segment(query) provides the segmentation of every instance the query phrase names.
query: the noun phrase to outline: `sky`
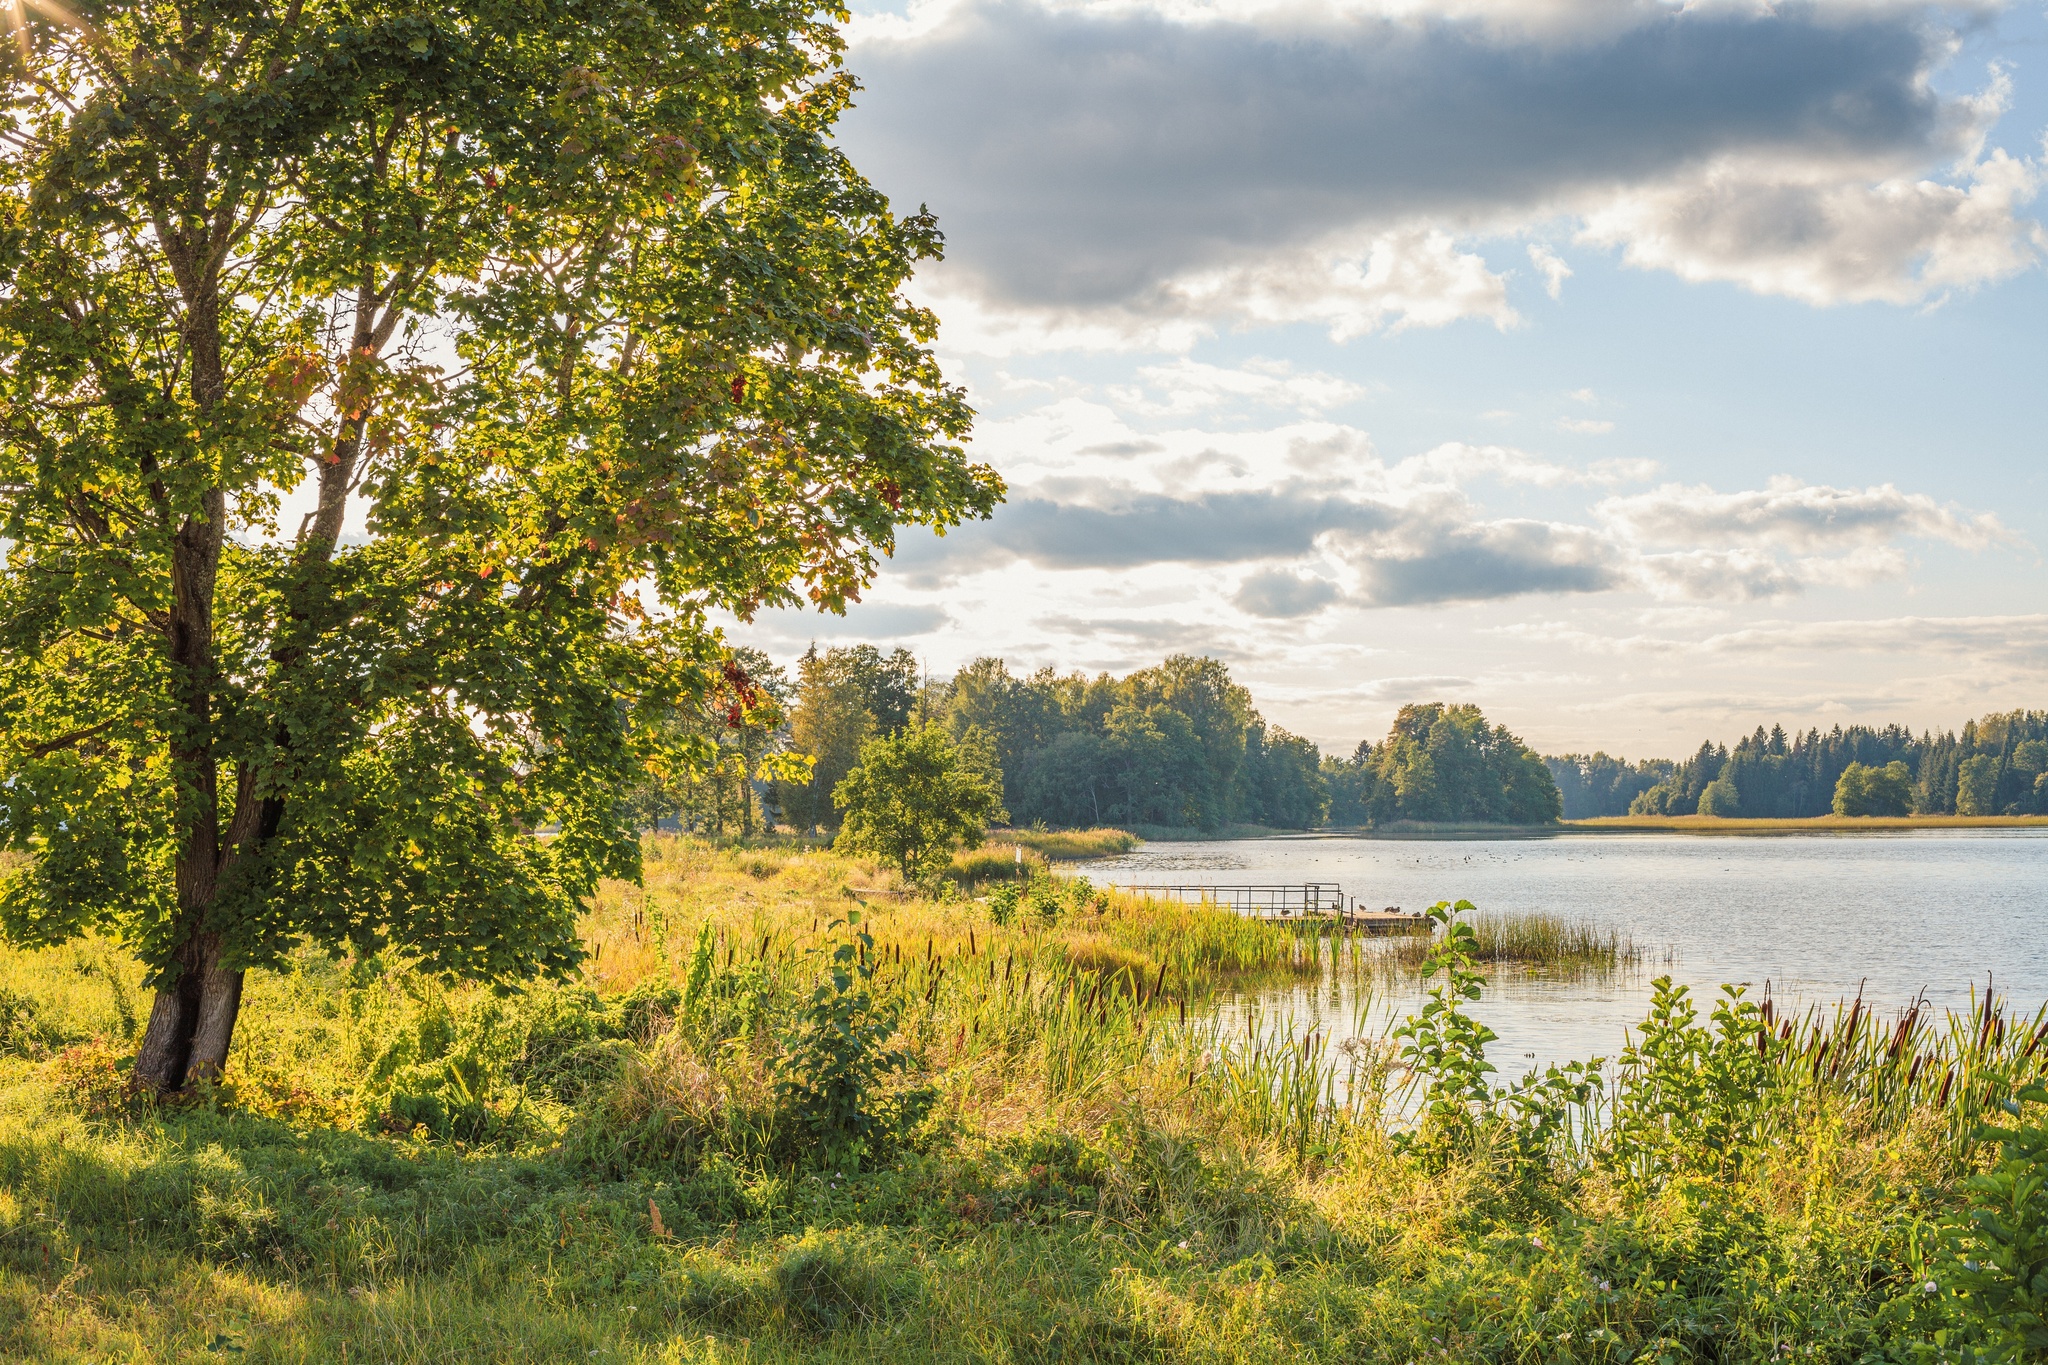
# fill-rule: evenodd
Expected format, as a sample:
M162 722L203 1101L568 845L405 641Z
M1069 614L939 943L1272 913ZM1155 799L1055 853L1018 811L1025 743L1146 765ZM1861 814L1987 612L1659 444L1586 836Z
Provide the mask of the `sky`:
M1324 4L936 0L856 8L846 63L864 86L840 144L903 213L928 204L947 235L947 260L920 271L909 292L943 319L936 350L980 413L970 448L1009 484L996 516L941 537L915 530L845 618L778 610L728 631L788 662L810 642L908 647L942 675L975 657L1119 674L1182 651L1224 660L1267 718L1340 753L1381 735L1404 702L1471 701L1540 750L1669 757L1770 724L1952 727L1989 710L2048 706L2048 234L2037 195L2048 167L2048 15L2039 1L1940 8L1894 0L1669 5L1628 0L1353 0Z

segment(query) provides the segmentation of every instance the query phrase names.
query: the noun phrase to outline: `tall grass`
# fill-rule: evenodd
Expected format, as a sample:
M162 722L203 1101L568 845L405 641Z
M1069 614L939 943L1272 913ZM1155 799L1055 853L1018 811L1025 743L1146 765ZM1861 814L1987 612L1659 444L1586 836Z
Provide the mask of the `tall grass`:
M1137 835L1119 828L1098 827L1089 829L1058 830L1008 829L991 831L988 837L990 845L999 848L1018 846L1048 861L1082 861L1112 856L1131 851L1141 842Z
M1628 936L1614 928L1601 926L1588 919L1565 917L1543 912L1499 912L1483 910L1468 917L1476 939L1477 955L1483 961L1563 969L1609 969L1638 965L1644 955Z

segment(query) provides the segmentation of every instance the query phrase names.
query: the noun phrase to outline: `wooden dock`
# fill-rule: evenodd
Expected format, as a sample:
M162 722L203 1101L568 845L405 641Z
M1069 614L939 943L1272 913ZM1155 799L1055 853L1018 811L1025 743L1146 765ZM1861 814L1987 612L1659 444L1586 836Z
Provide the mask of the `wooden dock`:
M1247 885L1124 885L1114 888L1128 894L1192 904L1213 905L1255 918L1330 922L1350 931L1373 935L1429 934L1431 923L1419 912L1404 913L1398 906L1375 910L1361 907L1335 883Z

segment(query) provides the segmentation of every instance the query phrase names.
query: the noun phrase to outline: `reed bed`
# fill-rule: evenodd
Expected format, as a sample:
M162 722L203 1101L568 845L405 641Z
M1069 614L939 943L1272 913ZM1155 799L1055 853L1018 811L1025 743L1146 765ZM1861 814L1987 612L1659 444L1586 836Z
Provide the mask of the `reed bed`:
M1063 830L992 830L987 838L993 846L1021 846L1028 852L1050 861L1084 861L1117 855L1135 849L1141 841L1137 835L1122 829L1105 827L1087 829Z
M1571 918L1543 912L1498 912L1482 910L1468 917L1476 940L1477 955L1482 961L1548 968L1609 970L1639 965L1644 955L1627 934L1583 918Z
M1934 1011L1923 1000L1889 1018L1866 1007L1860 993L1851 1003L1809 1008L1792 1018L1782 1014L1768 995L1760 1005L1763 1019L1773 1032L1772 1063L1785 1093L1824 1096L1854 1111L1864 1123L1884 1131L1900 1131L1922 1115L1934 1119L1949 1150L1961 1159L1975 1148L1979 1126L2000 1116L1999 1105L2021 1089L2048 1076L2048 1003L2026 1014L1987 987L1981 994L1973 989L1968 1009Z

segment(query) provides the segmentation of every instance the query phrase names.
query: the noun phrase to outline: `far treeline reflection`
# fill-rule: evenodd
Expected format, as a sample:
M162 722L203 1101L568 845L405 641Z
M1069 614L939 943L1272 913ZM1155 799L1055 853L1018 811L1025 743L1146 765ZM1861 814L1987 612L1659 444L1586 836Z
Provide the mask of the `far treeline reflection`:
M647 814L706 829L835 828L839 818L830 796L868 738L924 723L945 728L967 759L1000 777L1005 806L1014 824L1220 830L1239 824L1284 829L1371 827L1406 822L1528 824L1630 814L1784 818L1843 815L2048 813L2048 712L2015 711L1970 721L1959 734L1857 726L1793 733L1760 727L1731 746L1705 741L1689 758L1628 760L1599 753L1541 757L1471 704L1404 705L1383 741L1362 740L1349 756L1333 755L1261 717L1249 692L1217 660L1179 654L1121 678L1045 669L1019 676L1001 658L979 658L949 678L928 677L912 653L860 646L807 651L792 678L757 649L737 652L750 687L775 703L736 725L727 698L706 707L702 736L731 758L700 779L648 790L639 799ZM781 749L816 757L809 782L749 782L764 756Z

